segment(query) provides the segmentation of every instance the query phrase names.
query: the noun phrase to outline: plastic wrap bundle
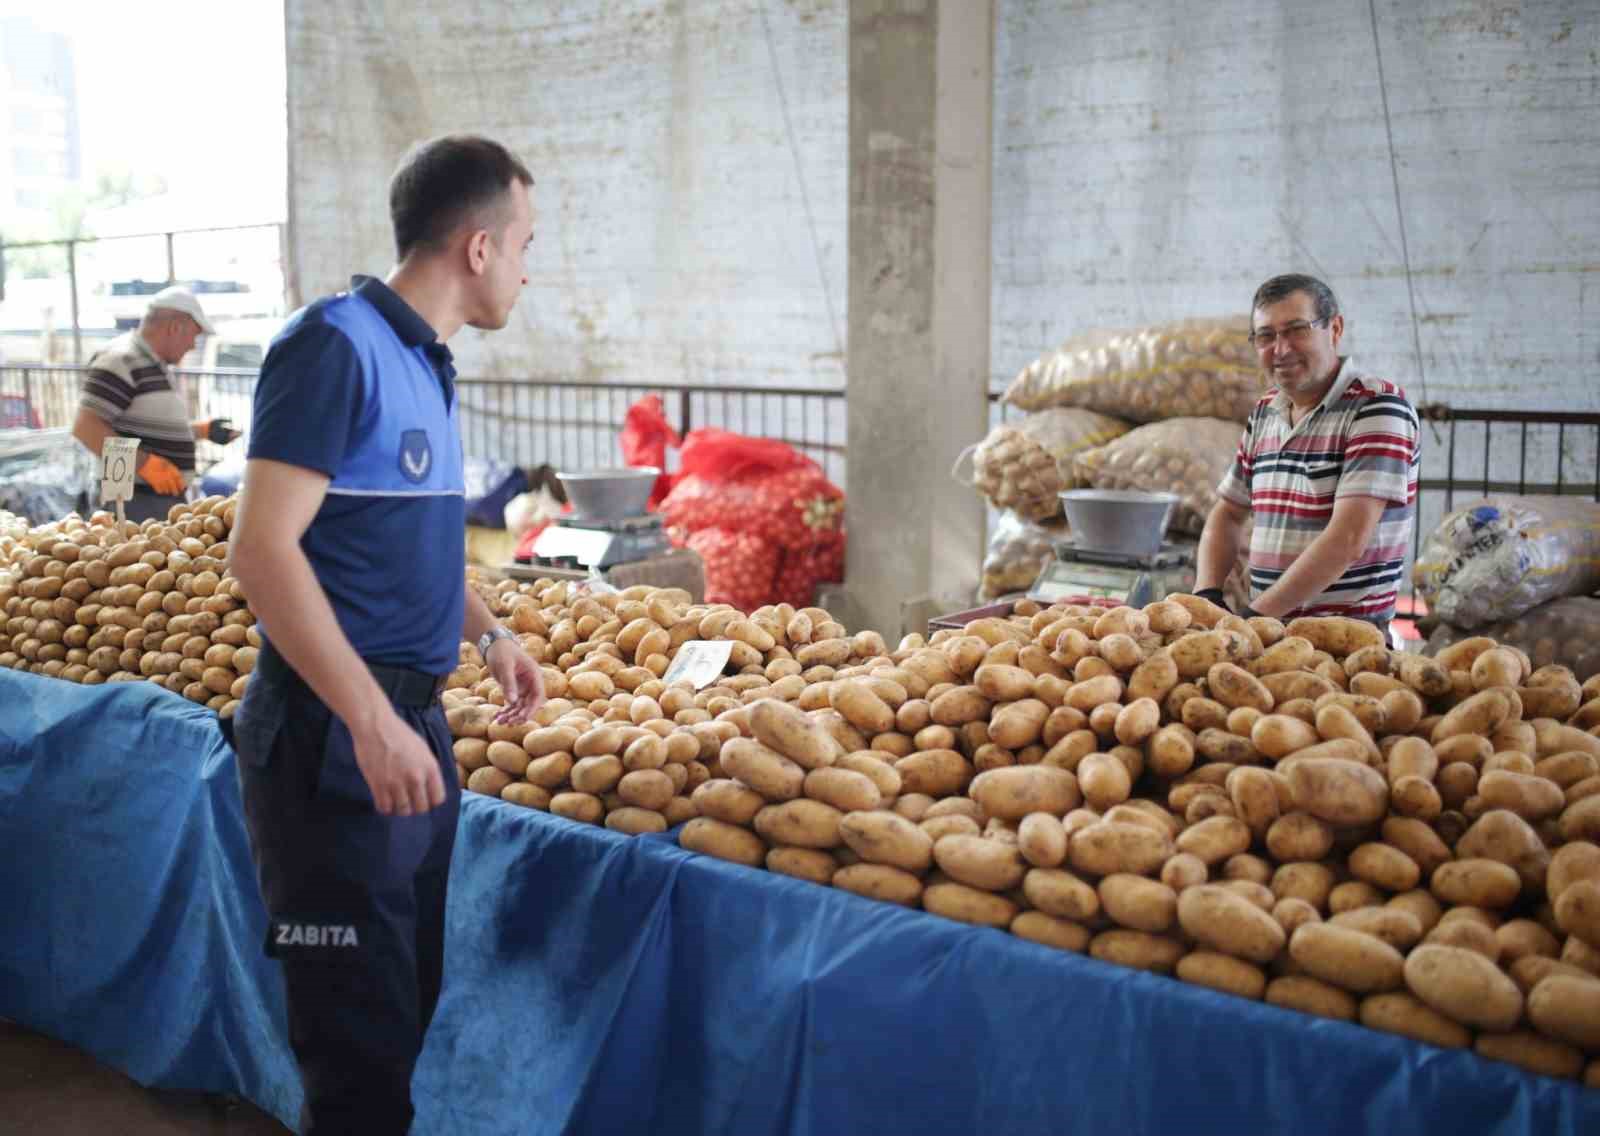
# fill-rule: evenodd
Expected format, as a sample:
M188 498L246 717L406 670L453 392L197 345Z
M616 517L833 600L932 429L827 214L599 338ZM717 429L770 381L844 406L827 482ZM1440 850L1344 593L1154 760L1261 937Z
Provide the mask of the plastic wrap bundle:
M1176 493L1180 497L1168 529L1198 535L1216 499L1215 491L1235 456L1243 429L1238 423L1215 418L1177 418L1140 427L1104 446L1082 453L1075 460L1075 474L1084 485L1094 488Z
M973 484L997 509L1012 510L1025 520L1048 520L1061 514L1060 492L1079 484L1073 472L1074 456L1111 441L1130 430L1128 423L1091 411L1056 407L996 427L973 451Z
M1447 515L1423 544L1414 567L1414 582L1430 609L1441 621L1469 631L1497 621L1511 619L1551 600L1600 591L1600 503L1576 498L1507 496L1478 499Z
M1489 636L1503 644L1520 648L1528 654L1535 667L1557 664L1569 667L1582 682L1600 672L1600 597L1562 597L1514 617L1474 629L1464 629L1441 622L1428 638L1423 652L1431 656L1452 643L1478 635Z
M1014 379L1005 395L1005 401L1026 411L1071 405L1142 423L1177 417L1216 417L1243 423L1267 385L1248 342L1249 320L1244 317L1184 320L1130 330L1085 332L1035 360Z
M1009 511L1002 514L989 540L983 564L979 596L986 600L1028 589L1054 555L1054 544L1070 538L1066 523L1044 525L1033 523Z

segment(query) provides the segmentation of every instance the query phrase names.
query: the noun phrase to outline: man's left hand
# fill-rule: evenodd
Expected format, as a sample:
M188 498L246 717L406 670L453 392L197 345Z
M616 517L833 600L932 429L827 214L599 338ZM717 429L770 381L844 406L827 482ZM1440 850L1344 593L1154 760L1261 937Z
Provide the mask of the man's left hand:
M491 673L501 687L506 699L505 707L497 713L494 720L498 723L515 723L525 721L546 702L542 671L539 665L513 639L498 639L490 646L486 660Z

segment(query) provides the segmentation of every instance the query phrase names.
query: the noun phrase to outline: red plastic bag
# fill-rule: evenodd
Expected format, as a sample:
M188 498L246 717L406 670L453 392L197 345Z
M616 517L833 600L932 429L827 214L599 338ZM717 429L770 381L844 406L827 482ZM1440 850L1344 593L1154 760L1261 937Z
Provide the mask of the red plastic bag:
M667 449L680 446L680 438L666 418L660 396L650 395L639 400L628 408L619 441L625 462L630 467L656 467L662 471L655 484L649 500L649 508L654 510L669 493L674 479L666 470Z
M821 534L811 548L786 550L773 585L773 602L788 603L797 607L809 606L815 603L817 586L823 583L843 581L845 558L845 535L843 530Z
M744 436L717 429L692 430L682 446L680 473L662 507L669 525L693 532L709 526L754 533L783 549L809 549L822 534L839 531L843 512L843 492L829 481L818 465L782 441Z

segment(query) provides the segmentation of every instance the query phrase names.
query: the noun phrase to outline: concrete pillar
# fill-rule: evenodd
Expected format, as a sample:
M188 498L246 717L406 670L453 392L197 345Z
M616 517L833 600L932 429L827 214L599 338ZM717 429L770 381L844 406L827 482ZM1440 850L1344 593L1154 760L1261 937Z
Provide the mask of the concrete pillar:
M852 628L876 628L893 642L897 633L922 629L928 616L967 605L980 572L984 522L981 498L948 475L961 449L986 433L990 330L991 198L994 0L850 0L849 131L848 556L845 615Z

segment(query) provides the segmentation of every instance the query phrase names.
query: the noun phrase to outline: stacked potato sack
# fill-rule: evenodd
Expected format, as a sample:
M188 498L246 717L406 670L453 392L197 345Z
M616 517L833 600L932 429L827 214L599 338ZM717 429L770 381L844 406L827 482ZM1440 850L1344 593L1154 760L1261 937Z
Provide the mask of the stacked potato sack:
M174 507L167 519L119 525L109 513L96 512L87 521L76 515L23 531L11 524L1 545L10 569L0 573L0 594L6 617L4 638L0 638L0 665L87 684L147 679L227 716L236 708L261 643L239 582L227 573L227 540L237 507L234 498L210 497Z
M852 637L821 608L764 607L746 615L725 605L694 604L682 589L630 588L615 594L593 594L574 585L548 582L480 584L479 591L542 667L548 701L528 724L506 725L492 721L505 697L472 645L462 643L462 661L443 696L462 783L467 789L630 833L658 832L699 815L693 796L702 785L722 775L722 746L748 731L748 704L759 697L794 697L837 665L881 656L887 647L874 632ZM661 677L683 643L700 640L730 641L730 673L700 692L683 683L666 686Z
M1482 638L1458 644L1436 660L1390 653L1371 625L1339 619L1242 620L1185 595L1140 610L1018 607L1018 614L903 642L894 652L833 668L717 717L740 730L720 746L720 771L691 794L699 814L679 834L684 847L907 905L1278 1005L1477 1052L1547 1074L1600 1080L1600 740L1582 727L1600 721L1600 681L1581 687L1564 667L1533 668L1522 654Z

